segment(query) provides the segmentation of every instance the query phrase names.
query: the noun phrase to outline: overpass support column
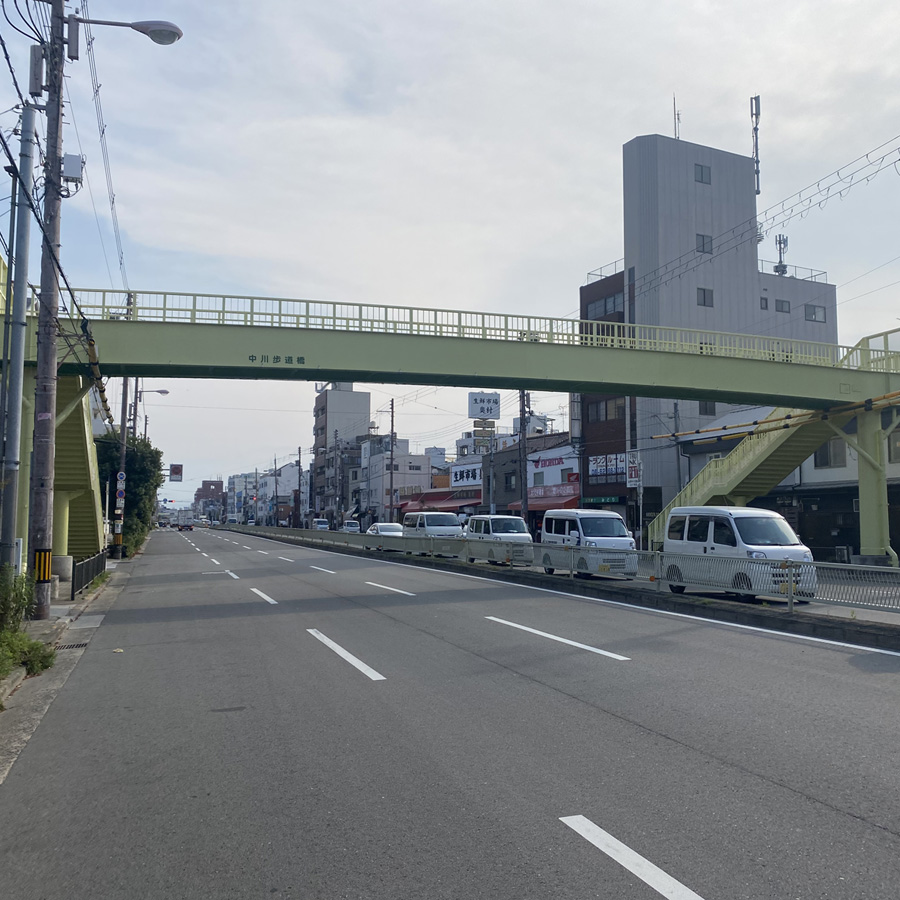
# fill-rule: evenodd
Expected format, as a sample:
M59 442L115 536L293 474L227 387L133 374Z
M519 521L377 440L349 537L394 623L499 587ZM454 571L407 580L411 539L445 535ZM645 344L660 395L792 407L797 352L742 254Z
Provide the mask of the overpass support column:
M898 557L890 545L887 482L885 463L885 443L880 410L867 410L857 414L858 427L859 487L860 557L853 561L861 564L898 566Z

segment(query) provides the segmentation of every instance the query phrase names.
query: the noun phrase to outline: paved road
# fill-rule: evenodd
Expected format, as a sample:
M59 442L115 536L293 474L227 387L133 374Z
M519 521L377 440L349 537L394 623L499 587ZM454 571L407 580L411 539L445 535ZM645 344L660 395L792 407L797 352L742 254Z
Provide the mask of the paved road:
M144 555L121 566L131 575L84 649L59 654L70 675L0 788L0 895L19 898L404 898L614 898L620 900L896 899L900 864L900 776L893 758L898 739L900 656L845 648L438 571L278 544L267 539L202 530L187 534L155 532ZM25 705L37 678L10 698Z

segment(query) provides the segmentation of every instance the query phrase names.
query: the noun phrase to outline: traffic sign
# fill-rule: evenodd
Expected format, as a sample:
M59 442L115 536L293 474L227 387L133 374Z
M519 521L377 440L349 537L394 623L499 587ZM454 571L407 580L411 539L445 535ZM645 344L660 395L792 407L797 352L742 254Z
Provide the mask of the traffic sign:
M121 471L117 473L117 480L121 482L123 482L126 480L126 476L125 472Z
M118 498L124 498L125 496L125 491L121 489L116 491L116 497Z

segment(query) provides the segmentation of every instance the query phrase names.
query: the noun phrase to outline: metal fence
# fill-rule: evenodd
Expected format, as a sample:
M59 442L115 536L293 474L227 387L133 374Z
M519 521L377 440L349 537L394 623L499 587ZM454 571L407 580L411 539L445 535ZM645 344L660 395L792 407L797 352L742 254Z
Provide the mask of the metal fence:
M622 551L533 543L470 540L463 538L428 538L252 527L227 526L229 530L274 537L290 543L338 546L395 554L455 558L474 565L485 562L531 569L572 578L601 577L648 584L657 590L669 590L675 593L716 591L739 596L768 598L784 601L792 612L795 603L811 601L860 608L900 612L900 569L772 559L761 560L666 553L659 551Z
M105 571L108 551L104 549L93 557L74 563L71 586L71 599L74 603L76 595L92 582L96 577Z

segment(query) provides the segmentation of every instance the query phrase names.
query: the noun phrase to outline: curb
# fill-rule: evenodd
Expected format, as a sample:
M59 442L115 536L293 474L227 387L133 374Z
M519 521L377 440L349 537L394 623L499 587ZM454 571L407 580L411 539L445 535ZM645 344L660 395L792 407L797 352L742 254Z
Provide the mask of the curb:
M900 651L900 625L840 618L755 605L751 602L678 595L666 591L634 586L633 581L628 588L619 587L614 580L601 581L565 578L517 569L515 580L510 579L508 571L494 567L479 567L475 574L471 566L457 560L410 556L402 556L403 564L470 575L515 585L525 585L582 596L586 599L612 599L622 604L705 619L809 637L880 650ZM349 555L386 559L384 554L346 545L331 545L303 540L297 537L256 530L250 534L285 543Z

